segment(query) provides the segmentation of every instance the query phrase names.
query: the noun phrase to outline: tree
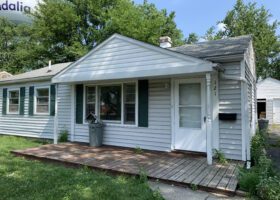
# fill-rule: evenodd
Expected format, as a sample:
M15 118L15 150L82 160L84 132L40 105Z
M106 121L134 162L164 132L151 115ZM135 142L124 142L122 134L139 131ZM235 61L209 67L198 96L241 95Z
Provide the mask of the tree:
M208 41L213 40L222 39L221 35L217 34L215 28L216 30L215 26L211 26L206 32L206 33L203 38L204 39Z
M175 16L174 12L168 14L166 10L159 10L152 4L145 0L143 4L135 4L130 0L43 0L38 5L34 13L32 13L33 21L32 25L16 25L12 24L7 21L0 22L0 37L1 47L0 52L4 52L6 56L2 53L4 59L0 59L0 63L3 69L13 73L39 68L47 64L48 60L51 60L55 63L74 61L84 55L96 45L103 41L114 33L119 33L151 44L158 45L159 36L171 36L174 45L183 44L183 36L180 29L179 31L174 20Z
M274 77L277 71L276 65L272 63L272 62L278 54L280 50L279 45L278 37L276 34L276 30L279 24L276 20L272 23L268 20L270 20L272 16L267 9L263 6L259 8L256 5L256 3L250 3L246 4L241 0L237 0L237 1L232 10L229 11L224 19L218 23L223 23L226 25L225 30L219 32L214 35L218 38L225 37L233 37L242 35L246 35L250 34L253 38L253 42L256 58L257 76L264 78L268 76Z
M30 26L22 24L18 25L12 23L5 18L0 18L0 66L1 66L0 70L4 70L13 73L17 73L22 72L30 68L30 66L35 66L40 65L40 61L34 58L40 53L40 46L31 36L33 31ZM42 62L41 65L42 67Z
M174 20L175 18L175 11L168 14L165 9L158 11L154 4L150 4L145 0L143 4L136 5L130 1L126 0L120 0L116 5L115 9L108 10L108 19L106 22L104 31L103 35L107 37L114 33L119 33L135 39L143 41L151 44L158 45L160 36L169 36L172 40L174 46L178 45L183 44L183 36L181 30L178 29Z
M274 58L269 66L270 67L266 70L268 70L268 74L272 77L277 79L280 80L280 59L279 57L275 57L277 58Z
M195 33L190 33L188 37L185 39L185 43L188 44L193 44L198 42L199 40L199 36Z
M15 30L15 25L4 18L0 18L0 58L0 62L1 70L7 70L7 65L12 61L13 55L13 50L15 47L15 40L14 36L16 31Z

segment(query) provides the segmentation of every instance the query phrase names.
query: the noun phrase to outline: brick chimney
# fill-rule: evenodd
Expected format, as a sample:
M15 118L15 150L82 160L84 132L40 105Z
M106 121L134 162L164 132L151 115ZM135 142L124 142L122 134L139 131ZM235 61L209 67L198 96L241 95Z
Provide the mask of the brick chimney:
M171 38L167 36L162 36L164 37L160 37L159 41L161 49L162 48L168 48L172 47L172 42Z

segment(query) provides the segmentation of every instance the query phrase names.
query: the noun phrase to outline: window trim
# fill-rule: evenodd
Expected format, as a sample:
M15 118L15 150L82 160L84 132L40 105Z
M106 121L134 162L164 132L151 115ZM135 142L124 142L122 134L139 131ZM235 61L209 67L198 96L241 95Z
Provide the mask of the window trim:
M86 118L85 113L86 115L87 96L86 97L87 93L87 87L95 87L95 111L98 112L99 112L97 103L97 99L99 98L97 85L93 84L86 84L88 85L83 85L83 92L84 90L83 95L83 122L84 124L88 124L86 120Z
M34 108L34 115L41 115L45 116L46 115L50 115L50 97L51 99L50 92L50 86L35 86L34 89L34 106L33 104ZM39 89L48 89L49 93L48 100L49 100L48 103L48 112L44 113L37 112L37 90Z
M20 93L20 88L9 88L11 89L7 89L7 114L15 115L19 115L20 109L20 99L21 101ZM10 112L9 106L10 104L10 97L9 93L14 91L18 91L19 95L18 102L19 100L18 107L18 111L16 112Z
M87 123L85 114L86 112L86 87L95 87L96 98L95 109L99 119L100 121L100 114L99 116L100 110L100 87L105 86L121 86L121 120L102 120L105 124L111 126L130 127L138 127L138 81L136 80L130 80L132 81L118 82L104 83L88 84L84 84L83 102L83 124L89 124ZM135 122L134 124L130 124L124 123L124 84L135 84Z

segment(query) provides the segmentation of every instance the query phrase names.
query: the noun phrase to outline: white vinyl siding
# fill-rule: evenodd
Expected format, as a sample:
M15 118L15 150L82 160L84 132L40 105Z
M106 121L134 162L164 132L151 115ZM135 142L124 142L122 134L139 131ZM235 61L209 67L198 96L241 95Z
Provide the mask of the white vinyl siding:
M227 158L234 159L242 159L242 137L241 114L241 85L240 81L236 80L222 79L220 77L219 84L219 113L237 113L237 120L233 121L225 121L219 120L219 125L220 139L219 144L220 150L222 150ZM225 68L224 74L238 77L241 73L240 68L240 61L235 63L231 63L223 64L222 67Z
M166 151L170 151L171 143L171 106L170 87L166 87L166 85L170 85L170 79L164 79L162 80L150 80L149 83L149 126L148 128L129 126L131 125L115 125L111 124L105 125L104 130L104 141L103 141L105 145L110 145L128 147L133 147L131 148L139 147L145 149ZM75 124L75 131L74 140L80 142L89 142L88 133L88 124Z
M251 130L253 128L253 124L254 116L252 116L256 114L256 83L253 75L248 65L246 63L245 68L245 78L247 82L247 87L248 111L248 120L250 124L250 128ZM252 131L250 130L250 134Z
M57 113L58 127L58 136L61 131L68 131L68 138L70 141L71 127L71 85L62 84L58 84L57 101L58 109Z
M269 121L270 124L277 123L273 120L274 116L274 112L275 108L273 108L274 100L275 99L279 99L280 97L280 81L275 79L270 78L266 78L268 79L263 80L257 84L257 99L266 99L266 117Z
M257 99L267 99L280 98L280 81L275 79L269 78L266 79L262 81L257 84Z
M53 82L79 82L96 80L94 81L114 80L151 77L170 75L181 75L185 73L203 72L212 71L212 65L210 62L186 56L170 51L138 42L131 39L125 39L116 37L106 42L99 47L99 46L83 58L84 59L75 63L67 70L61 74L54 77Z
M31 116L28 115L29 103L29 86L50 86L51 82L42 82L40 83L32 83L20 84L9 86L1 86L0 89L0 134L9 135L13 135L29 137L42 138L53 139L54 125L54 120L53 116L46 115L40 116L35 115ZM3 88L13 89L14 88L19 88L21 87L25 87L24 113L24 115L12 114L14 115L2 115Z
M273 122L273 99L266 99L266 119L268 119L270 124L274 123Z

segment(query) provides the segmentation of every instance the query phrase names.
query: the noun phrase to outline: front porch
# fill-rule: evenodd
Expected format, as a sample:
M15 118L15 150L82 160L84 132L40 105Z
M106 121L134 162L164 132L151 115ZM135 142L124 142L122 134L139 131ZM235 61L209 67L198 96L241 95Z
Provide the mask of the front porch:
M218 164L214 160L213 165L208 165L206 157L190 155L182 153L170 153L151 151L146 151L134 149L105 146L95 148L73 143L66 143L62 144L52 144L39 147L12 151L12 153L18 156L23 156L27 158L60 163L72 166L86 166L90 168L119 174L138 175L141 173L145 173L150 179L158 180L174 184L183 185L196 185L201 189L228 193L232 193L236 192L238 167L242 165L242 162L232 161L225 165Z

